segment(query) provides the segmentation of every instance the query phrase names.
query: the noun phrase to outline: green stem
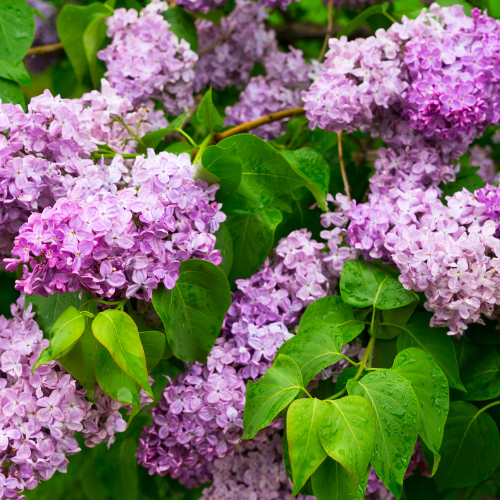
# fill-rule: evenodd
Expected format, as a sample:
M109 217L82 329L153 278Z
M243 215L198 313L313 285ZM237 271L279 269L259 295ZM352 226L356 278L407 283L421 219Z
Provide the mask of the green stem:
M203 153L210 143L212 139L213 135L211 132L203 141L200 146L198 151L193 161L193 165L196 165L200 159Z
M398 23L398 22L393 16L388 13L389 12L384 11L384 15L391 21L394 23Z
M484 407L479 410L476 416L492 407L496 406L500 404L500 401L496 401L496 402L491 403L488 405Z
M114 114L113 119L123 125L126 129L136 140L140 145L144 147L144 149L147 149L147 147L140 137L139 137L137 133L132 130L129 125L124 122L121 118L115 115Z
M343 356L345 360L346 360L350 363L355 366L359 366L360 363L358 362L356 362L352 360L346 356Z
M119 301L114 301L112 302L100 299L94 298L96 299L92 299L93 302L97 302L102 303L106 305L116 305L117 307L117 309L122 310L124 307L128 299L123 299Z
M198 146L194 140L192 139L190 135L186 133L183 129L179 128L175 129L173 130L175 130L185 137L192 146L196 148Z
M111 159L118 155L119 153L112 153L108 152L104 153L101 153L97 152L99 153L94 153L90 155L92 159L96 159L99 160L102 156L106 159ZM142 154L120 154L121 155L123 159L134 159L139 156L142 156Z
M301 389L306 393L308 397L312 399L312 397L310 393L304 388Z

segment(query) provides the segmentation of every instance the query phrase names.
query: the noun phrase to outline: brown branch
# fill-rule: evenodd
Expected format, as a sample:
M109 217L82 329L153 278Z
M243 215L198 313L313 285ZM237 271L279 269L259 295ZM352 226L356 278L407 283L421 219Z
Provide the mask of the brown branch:
M55 44L33 47L29 49L26 55L29 56L41 55L43 54L56 52L62 50L63 50L63 44L61 43L55 43Z
M319 62L322 62L327 49L329 40L332 36L333 32L333 0L329 0L328 5L328 21L327 30L323 44L320 54L318 58Z
M345 168L345 163L344 158L342 141L343 137L343 131L339 131L338 136L338 150L340 167L346 195L349 201L351 201L350 188Z
M304 114L305 112L304 108L299 107L270 114L255 120L241 124L220 133L214 135L214 141L217 142L237 134L247 132L262 125L283 119L285 118L298 116Z
M210 52L220 45L222 44L229 39L232 34L234 30L234 28L230 28L226 34L220 39L211 45L200 51L199 52L199 57L200 57Z

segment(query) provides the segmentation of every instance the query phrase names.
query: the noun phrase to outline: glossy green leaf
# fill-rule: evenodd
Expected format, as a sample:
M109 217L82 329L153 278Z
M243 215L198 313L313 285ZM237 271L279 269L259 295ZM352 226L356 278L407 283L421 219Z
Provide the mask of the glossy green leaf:
M354 380L348 380L347 387L349 394L364 397L372 406L375 412L377 427L375 449L371 463L375 471L386 487L397 497L401 496L402 486L405 473L416 443L418 424L418 402L410 382L392 370L378 370L365 376L358 381Z
M34 36L35 21L32 9L24 0L0 0L0 58L11 63L16 63L22 60L31 46Z
M196 259L190 259L181 263L180 270L180 275L173 289L168 291L163 285L153 292L153 304L164 325L168 341L175 356L180 359L187 361L205 361L220 331L224 317L231 303L230 287L224 272L217 266L208 261Z
M144 350L148 373L151 373L152 371L163 357L165 350L166 342L166 338L164 334L157 330L139 332L140 339Z
M170 7L165 11L161 13L165 19L170 25L169 30L177 35L179 40L183 39L189 43L191 48L194 52L198 52L198 36L193 19L185 10L176 6L174 7Z
M16 279L16 274L11 272L5 271L0 271L0 314L8 318L12 318L10 305L17 301L20 295L20 292L14 288Z
M455 350L452 339L447 334L447 330L443 328L435 328L428 326L432 315L428 313L418 313L414 315L409 324L402 328L403 331L397 339L397 346L399 351L412 347L416 347L423 350L429 354L440 367L446 375L450 387L460 390L465 390L460 378Z
M293 483L292 497L298 494L309 478L323 461L327 455L320 441L318 430L322 415L329 407L328 403L312 398L295 400L290 406L287 412L286 428Z
M312 476L312 485L314 494L318 500L363 500L368 480L369 469L367 469L362 483L355 487L347 472L342 465L329 457L327 457Z
M101 14L92 18L92 19L87 26L83 34L83 43L88 65L89 66L92 83L95 88L99 88L100 78L97 62L97 53L105 40L107 27L105 23L105 19L108 14Z
M376 337L382 339L390 340L398 336L403 331L401 327L405 326L412 316L419 301L415 301L403 307L381 311L380 316L380 324L376 331Z
M21 104L25 110L26 106L24 96L19 84L9 79L0 78L0 98L3 103Z
M246 216L262 210L276 198L289 191L305 185L305 180L298 175L286 159L267 142L251 134L239 134L221 141L218 146L225 149L231 148L233 144L237 146L237 152L242 164L242 174L241 181L236 191L227 197L224 201L224 211L227 215Z
M262 211L246 217L228 217L226 223L233 241L233 262L229 276L230 283L237 279L248 278L253 275L264 261L274 246L274 234L277 227L282 219L282 215L279 210L271 209L266 209Z
M482 178L477 172L479 167L462 166L459 173L456 176L456 180L445 184L441 184L440 187L443 192L443 201L446 196L452 196L455 192L460 191L465 188L471 192L472 192L485 186L484 180Z
M280 354L276 358L273 364L266 372L264 376L256 383L249 380L247 385L246 400L243 421L244 430L243 439L252 439L258 431L267 426L287 405L291 403L303 388L303 384L300 370L294 360L287 356Z
M14 64L4 60L0 59L0 77L3 78L26 85L31 86L31 79L22 61Z
M283 459L285 467L285 470L290 480L292 480L292 471L290 457L289 452L289 448L287 436L287 417L288 409L283 410Z
M355 320L352 308L343 301L342 297L338 296L329 296L314 301L308 306L303 315L299 325L299 332L313 323L318 322L324 322L329 323L335 326L342 332L343 338L343 343L349 342L359 335L364 329L365 325L363 321Z
M223 124L223 119L213 104L212 95L212 88L209 88L203 97L196 112L196 117L200 125L204 130L204 134L220 130Z
M94 394L95 382L95 371L94 366L97 353L101 345L93 335L91 326L93 319L85 317L85 330L83 334L73 347L68 353L57 360L65 369L79 381L87 392L88 397L92 399ZM81 311L88 311L97 316L97 307L95 302L85 301L81 307ZM83 292L84 298L91 295L87 292Z
M343 466L356 486L362 482L374 451L376 436L376 422L374 410L369 402L361 396L347 396L339 399L332 400L328 408L323 414L319 429L319 436L322 444L327 454Z
M81 6L69 4L64 5L57 19L57 32L72 66L78 81L81 82L84 76L89 70L89 66L84 43L84 34L87 27L95 17L102 15L108 16L113 13L113 8L99 2L95 2L85 6Z
M341 29L337 36L339 38L343 36L349 36L356 28L360 26L370 17L377 14L382 14L387 12L389 6L389 2L385 2L378 5L374 5L365 9L360 13L346 25Z
M128 404L140 408L139 385L120 368L106 348L101 346L95 358L95 373L97 381L104 392L117 401L124 404Z
M340 282L340 289L342 298L346 303L359 308L363 308L373 306L381 310L397 308L405 306L418 300L417 296L412 292L405 289L398 279L393 276L377 265L359 260L348 260L344 266Z
M278 353L286 355L292 358L297 364L301 370L304 386L307 386L317 373L343 358L341 351L343 339L342 334L339 329L332 325L325 323L324 324L316 323L307 328L302 329L299 333L287 341L279 348Z
M230 148L225 149L218 146L211 146L205 150L202 156L201 161L204 169L210 174L216 176L220 188L217 192L217 199L222 201L230 194L236 190L241 181L242 170L241 161L237 154L237 148L234 143Z
M460 395L462 399L473 401L478 401L494 399L500 396L500 353L494 348L482 348L467 362L461 371L461 375L465 388L467 392Z
M222 262L218 265L223 271L226 276L230 276L229 275L233 262L233 242L231 234L226 222L221 223L219 229L213 234L216 238L216 242L214 246L215 249L220 251L222 258Z
M83 315L76 309L70 305L55 322L49 334L50 345L42 351L38 360L33 368L47 363L57 358L66 353L79 339L83 334L85 330L85 320Z
M449 412L449 393L448 382L444 373L430 355L420 349L411 347L400 352L395 359L392 369L411 382L419 404L419 420L418 431L420 436L432 452L438 454L442 442L445 423Z
M327 211L327 206L326 197L328 193L330 178L330 167L323 156L312 148L302 148L294 150L283 150L282 154L292 166L296 172L306 180L306 186L313 194L319 206L323 211Z
M145 355L141 342L137 326L129 315L122 311L114 309L112 310L104 310L97 315L92 324L92 330L96 338L109 352L118 366L130 377L136 382L153 398L153 394L148 379L148 374Z
M141 154L146 153L148 147L154 149L159 145L161 141L168 133L178 129L181 127L189 112L185 112L185 113L173 119L166 128L161 129L150 132L141 137L142 144L139 143L137 147L137 152ZM143 144L146 146L145 148Z
M460 401L451 403L449 415L445 427L443 441L440 452L442 458L438 469L434 477L440 492L449 488L462 488L474 485L490 477L497 467L499 463L500 456L499 452L500 446L499 432L494 421L486 412L482 412L470 403Z

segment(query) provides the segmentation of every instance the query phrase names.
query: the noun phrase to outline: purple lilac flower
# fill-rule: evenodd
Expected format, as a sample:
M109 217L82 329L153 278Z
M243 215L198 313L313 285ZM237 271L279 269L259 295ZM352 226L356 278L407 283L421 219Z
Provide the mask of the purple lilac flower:
M15 241L12 254L20 258L4 259L9 270L16 269L19 264L24 262L22 279L16 282L16 288L30 294L48 295L57 292L87 290L102 297L115 298L134 296L150 301L154 289L162 282L171 290L178 278L180 262L190 258L208 259L215 264L221 263L220 251L214 250L215 238L213 234L225 218L214 198L218 185L208 186L203 180L193 181L194 170L188 154L176 155L164 152L157 155L150 149L147 157L137 157L132 170L132 187L110 192L99 192L91 196L86 195L87 186L77 183L67 196L58 199L52 207L47 207L40 213L33 213L22 227Z
M180 114L193 104L193 96L194 66L199 58L187 41L181 40L169 29L170 25L160 13L168 9L166 3L154 0L139 13L133 9L116 9L113 15L106 20L108 27L107 36L112 39L111 44L97 54L106 63L107 71L105 75L114 89L122 96L127 98L135 105L144 103L151 98L160 100L169 114Z
M247 86L240 96L240 100L236 105L226 108L226 125L236 125L259 118L265 115L286 109L297 107L301 105L300 91L309 80L308 76L309 66L304 60L302 52L290 46L290 52L286 53L275 51L264 62L267 75L251 78ZM266 140L274 138L284 132L286 127L286 119L257 128L252 132Z
M78 453L80 449L74 436L78 431L84 437L86 446L93 447L104 441L110 446L115 440L114 434L126 430L126 423L118 410L123 406L107 396L96 386L94 404L86 400L86 392L73 377L54 361L36 368L32 375L31 370L38 359L40 352L49 345L34 319L31 304L24 310L24 294L11 308L13 318L8 320L0 316L0 449L2 453L2 466L0 470L0 498L18 498L25 489L34 489L40 481L50 479L56 471L65 472L68 464L68 456Z
M209 86L219 90L231 85L241 88L247 83L255 63L264 61L269 54L277 52L277 43L273 31L265 28L264 21L268 16L264 7L255 2L243 0L237 0L235 8L229 16L222 18L220 27L207 20L198 21L197 28L199 40L199 51L201 55L196 68L196 75L194 83L196 93ZM207 53L203 52L213 47Z

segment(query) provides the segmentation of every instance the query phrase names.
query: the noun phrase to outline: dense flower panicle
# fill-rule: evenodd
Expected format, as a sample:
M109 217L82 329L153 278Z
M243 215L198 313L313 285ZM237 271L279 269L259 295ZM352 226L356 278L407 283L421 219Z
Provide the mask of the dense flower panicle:
M491 159L492 150L491 146L486 146L482 147L478 145L474 145L469 148L469 162L471 167L480 167L476 174L480 175L485 183L493 183L499 181L499 174L495 172L495 164L492 158Z
M126 423L118 410L122 405L107 396L96 386L95 403L87 401L86 394L77 381L54 361L38 367L30 373L41 352L50 343L43 339L43 334L36 323L30 304L24 311L24 295L11 307L13 318L8 320L0 316L0 405L0 447L3 465L0 469L0 498L15 498L25 489L33 489L42 480L49 480L56 471L65 472L68 462L67 456L78 453L80 449L74 435L78 432L84 435L86 446L94 446L104 441L110 445L115 439L114 434L126 430Z
M286 53L275 51L265 60L266 76L259 76L251 78L247 86L240 96L240 100L236 105L226 108L226 125L236 125L256 119L271 113L300 106L301 102L300 91L309 82L308 73L311 66L305 62L301 51L290 47L290 52ZM273 139L286 131L286 120L281 120L260 127L251 131L265 140Z
M194 69L198 57L185 40L181 40L169 29L170 25L160 13L168 9L166 3L155 0L147 6L138 14L135 9L116 9L111 17L106 20L108 27L107 36L113 40L106 48L98 53L98 57L106 63L107 71L105 75L114 89L122 96L126 97L135 105L142 104L151 98L160 100L169 114L174 115L180 114L193 104L193 91Z
M228 2L225 0L180 0L175 4L182 6L185 10L195 12L199 12L206 13L211 10L214 10Z
M274 31L265 29L264 21L268 16L264 7L255 2L244 0L237 0L235 9L226 17L222 18L219 26L207 20L198 21L197 28L199 40L199 51L201 55L195 70L196 76L194 84L196 92L210 86L215 89L220 90L232 85L241 88L248 82L252 70L256 62L263 62L270 53L278 51Z
M238 290L233 296L233 302L226 316L221 336L216 342L205 365L194 363L167 388L158 404L153 410L153 424L143 429L138 454L139 462L153 473L181 478L182 483L192 486L211 480L209 463L215 458L233 454L236 445L242 433L242 421L247 380L254 380L263 375L272 362L279 347L291 337L305 308L314 300L326 296L339 274L331 271L331 263L323 264L323 258L327 255L320 252L324 244L315 242L305 230L293 232L277 245L272 264L269 258L258 272L249 279L237 281Z
M9 270L15 269L20 262L31 264L23 267L23 279L16 281L16 287L28 293L46 296L55 292L86 290L102 297L114 298L134 296L150 301L152 292L161 281L170 290L178 279L180 262L190 258L202 258L219 265L221 258L220 253L214 249L215 239L213 234L225 218L214 198L218 185L209 186L203 181L193 181L194 170L188 154L176 155L164 152L156 155L153 150L148 150L148 156L136 158L132 172L132 184L141 188L131 187L117 191L115 185L92 196L82 196L88 186L78 184L63 198L58 199L53 207L46 207L42 213L34 213L21 228L12 253L20 259L5 259Z

